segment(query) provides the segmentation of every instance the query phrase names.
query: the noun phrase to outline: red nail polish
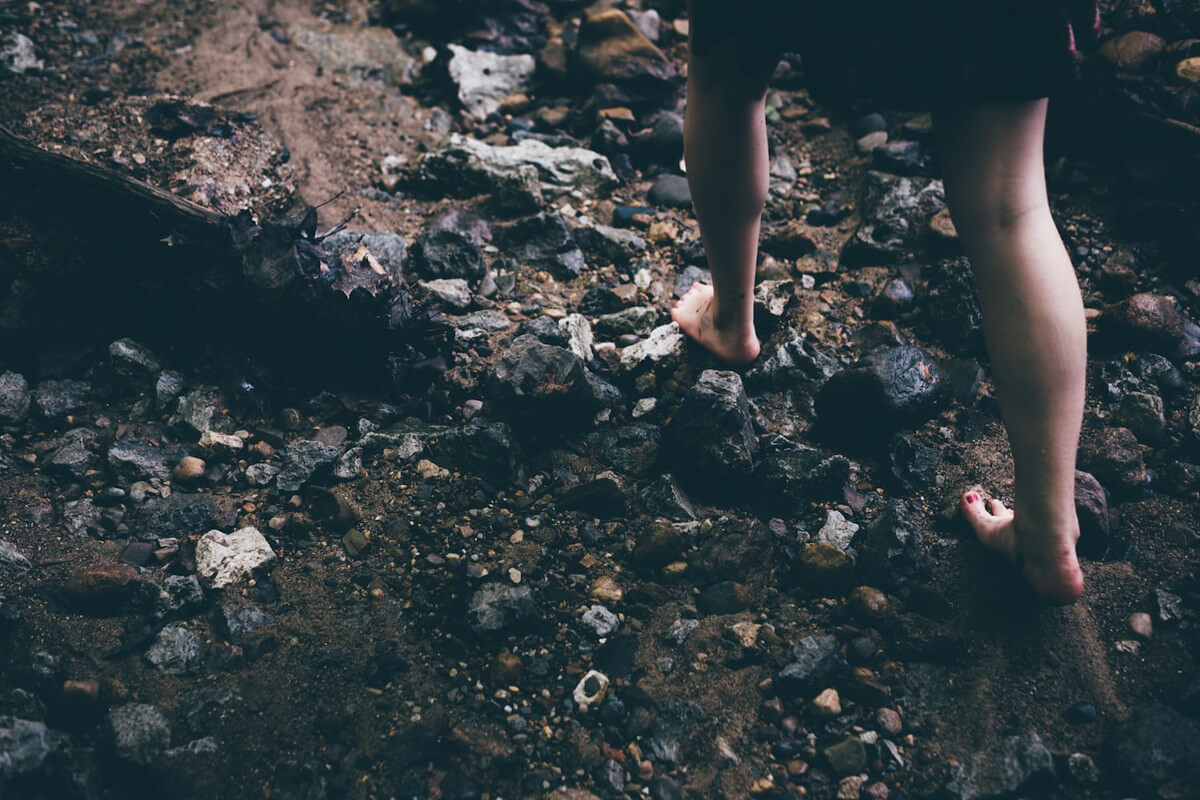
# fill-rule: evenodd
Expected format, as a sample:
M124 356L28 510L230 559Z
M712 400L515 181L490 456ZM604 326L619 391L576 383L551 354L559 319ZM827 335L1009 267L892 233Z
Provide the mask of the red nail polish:
M972 492L966 495L966 500L968 504L973 504L979 501L979 497L976 493Z

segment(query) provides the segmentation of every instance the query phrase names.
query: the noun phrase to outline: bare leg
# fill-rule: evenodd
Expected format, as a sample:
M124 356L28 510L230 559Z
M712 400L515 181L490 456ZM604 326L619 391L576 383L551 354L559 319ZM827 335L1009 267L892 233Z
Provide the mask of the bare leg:
M685 152L689 183L714 285L695 284L672 311L672 317L684 332L725 361L739 365L755 360L761 348L753 326L753 293L760 220L768 190L769 162L763 100L771 72L749 74L739 66L736 40L722 41L702 58L693 53L689 57L688 96L685 118Z
M1082 303L1074 271L1051 216L1045 186L1043 143L1047 101L1043 100L940 114L936 117L948 204L976 277L985 332L998 399L1012 449L1015 474L1015 504L1011 511L995 500L988 506L973 492L962 497L962 509L982 544L1017 559L1034 590L1051 602L1071 603L1082 593L1083 579L1074 550L1079 531L1074 505L1074 469L1085 393L1086 333Z

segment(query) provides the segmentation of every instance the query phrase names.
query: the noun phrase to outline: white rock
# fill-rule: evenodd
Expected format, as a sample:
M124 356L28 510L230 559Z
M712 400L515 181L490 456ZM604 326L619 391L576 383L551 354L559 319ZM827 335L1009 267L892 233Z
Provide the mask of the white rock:
M0 540L0 574L7 572L23 572L30 569L31 565L27 558L12 544L4 540Z
M778 317L783 314L787 306L794 296L795 284L790 278L780 280L768 280L760 282L755 288L755 297L756 303L761 305L771 316Z
M479 140L454 134L444 148L427 155L422 159L420 172L431 173L444 180L452 175L459 179L490 184L518 179L523 167L532 166L536 169L541 190L555 199L574 190L589 194L617 185L616 176L608 159L599 153L581 147L552 147L536 139L525 139L511 146L493 146Z
M637 368L642 362L647 361L655 365L675 365L684 355L684 345L685 337L674 321L654 329L647 338L620 350L620 364L623 369L630 370Z
M243 449L244 443L242 439L235 435L208 430L202 433L199 442L199 446L206 451L227 450L231 452L237 452Z
M22 74L28 70L41 70L44 65L42 61L36 57L34 43L27 37L20 33L13 31L3 38L3 44L0 48L0 63L9 71L16 74Z
M592 605L582 616L583 623L593 631L597 637L606 637L616 631L620 624L619 617L603 605Z
M644 416L654 411L657 405L657 399L653 397L640 398L635 404L632 413L632 417L636 419Z
M419 285L444 302L452 306L462 309L469 307L472 299L469 286L466 280L458 278L450 279L437 279L426 281L420 281Z
M449 75L458 87L458 98L468 113L481 122L500 108L505 98L527 86L536 68L535 58L527 54L506 56L483 51L473 51L455 44L449 44L449 48L453 55L448 64Z
M255 527L247 527L228 535L218 530L210 530L197 541L195 558L198 572L212 588L222 588L274 563L276 556L265 537Z
M838 511L832 509L828 511L826 521L817 534L817 541L830 544L844 551L848 548L855 534L859 529L858 525L849 521Z
M568 346L573 353L586 363L591 361L593 357L593 347L594 339L590 323L586 317L577 313L572 313L559 320L559 328L566 333L569 339Z
M591 706L599 704L604 698L610 683L609 678L605 675L595 670L589 670L581 679L575 688L573 694L573 699L578 705L581 711L587 711Z

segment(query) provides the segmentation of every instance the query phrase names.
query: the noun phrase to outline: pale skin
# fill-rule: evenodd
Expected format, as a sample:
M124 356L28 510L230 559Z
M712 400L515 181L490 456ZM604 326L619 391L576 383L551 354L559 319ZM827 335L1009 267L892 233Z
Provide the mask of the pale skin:
M1074 549L1080 532L1074 506L1074 468L1084 403L1086 332L1082 301L1071 262L1051 217L1045 183L1043 144L1047 104L1046 99L934 114L948 205L975 275L996 392L1014 458L1015 498L1013 509L969 491L960 498L961 511L982 545L1014 561L1035 594L1053 604L1070 604L1082 594L1084 579ZM685 333L732 366L754 362L761 347L753 326L753 293L759 229L769 178L764 102L769 73L748 74L736 66L736 43L724 42L703 57L690 56L684 144L688 178L714 285L695 284L670 313Z

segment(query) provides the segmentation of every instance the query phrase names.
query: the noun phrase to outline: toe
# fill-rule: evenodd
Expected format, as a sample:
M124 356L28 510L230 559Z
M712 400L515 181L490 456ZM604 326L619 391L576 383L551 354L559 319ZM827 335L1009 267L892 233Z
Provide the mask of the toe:
M989 511L995 517L1007 520L1013 518L1013 512L1009 509L998 499L991 499L988 504Z

